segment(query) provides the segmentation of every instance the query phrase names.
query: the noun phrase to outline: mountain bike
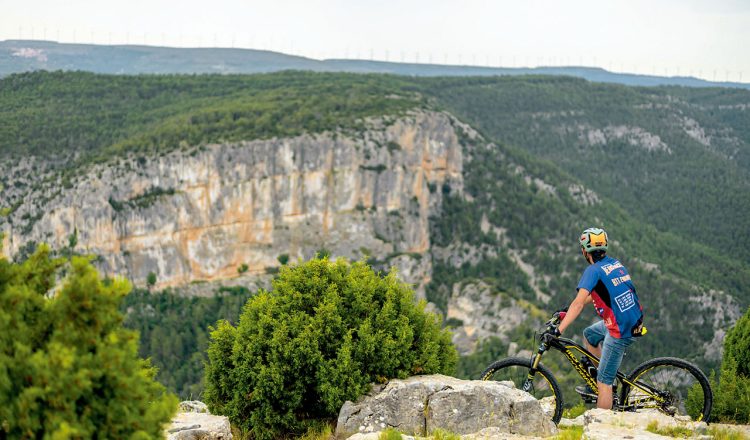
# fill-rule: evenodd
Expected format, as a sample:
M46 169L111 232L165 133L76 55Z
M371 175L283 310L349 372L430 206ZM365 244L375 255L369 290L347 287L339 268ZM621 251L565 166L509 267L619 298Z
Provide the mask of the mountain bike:
M671 416L679 415L689 416L695 421L709 421L713 396L707 377L697 366L684 360L671 357L659 357L639 364L628 376L618 370L613 388L613 411L634 411L646 408L654 408ZM554 314L539 333L540 344L536 354L529 359L518 357L512 357L493 362L481 375L482 380L512 381L516 387L525 391L552 407L552 420L556 424L561 420L563 409L563 397L556 379L550 370L540 363L543 354L551 349L560 351L596 395L597 391L595 372L600 359L572 340L555 336L551 334L561 322L565 312L560 310ZM549 404L550 399L555 406Z

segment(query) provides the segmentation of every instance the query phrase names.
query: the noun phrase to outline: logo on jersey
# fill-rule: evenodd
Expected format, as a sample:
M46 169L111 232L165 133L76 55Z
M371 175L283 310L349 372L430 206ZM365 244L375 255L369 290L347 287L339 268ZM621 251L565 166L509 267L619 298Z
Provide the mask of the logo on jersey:
M611 280L614 286L617 286L623 283L631 280L631 279L630 275L623 275L625 276L617 277L616 277Z
M617 262L610 264L602 265L601 268L605 273L607 275L608 275L613 271L617 269L623 268L623 266L618 260Z
M618 307L621 312L624 312L635 306L635 298L632 291L630 289L622 294L614 298L614 300Z

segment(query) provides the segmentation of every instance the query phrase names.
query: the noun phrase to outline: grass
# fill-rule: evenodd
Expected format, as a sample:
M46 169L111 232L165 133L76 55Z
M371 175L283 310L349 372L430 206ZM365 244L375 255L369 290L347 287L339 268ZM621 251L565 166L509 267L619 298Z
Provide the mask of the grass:
M553 438L556 440L578 440L582 438L583 434L583 426L571 426L573 427L559 428L558 435Z
M379 434L379 440L400 440L403 438L402 437L401 433L396 430L392 428L389 428Z
M327 440L333 438L333 429L331 424L325 423L322 423L311 426L308 430L303 436L299 437L299 440Z
M750 437L744 434L743 432L724 427L711 426L708 430L708 434L715 440L750 440Z
M432 440L460 440L460 436L454 433L441 429L435 429L431 434Z
M573 419L583 414L587 409L583 402L579 402L579 403L572 407L564 409L563 413L563 417Z
M695 434L692 430L682 426L666 427L661 428L657 421L652 421L647 425L646 430L653 433L666 436L678 438L687 438L691 437Z

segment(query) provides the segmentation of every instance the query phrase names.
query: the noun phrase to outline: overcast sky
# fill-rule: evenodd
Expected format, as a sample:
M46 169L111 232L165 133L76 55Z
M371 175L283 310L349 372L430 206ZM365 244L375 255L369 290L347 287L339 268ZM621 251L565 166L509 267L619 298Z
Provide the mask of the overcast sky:
M0 0L0 39L46 39L67 42L110 44L140 44L178 46L216 46L266 49L318 58L340 57L501 66L574 65L600 66L610 70L665 75L691 75L711 79L750 82L750 0L524 0L506 1L384 0L376 1L342 0L266 1L244 0L179 1L139 0Z

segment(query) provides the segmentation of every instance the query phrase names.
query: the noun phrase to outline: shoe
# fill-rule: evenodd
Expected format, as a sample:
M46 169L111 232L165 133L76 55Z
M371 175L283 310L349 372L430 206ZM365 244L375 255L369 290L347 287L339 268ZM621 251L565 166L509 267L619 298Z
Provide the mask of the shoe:
M586 385L575 386L575 391L580 394L585 404L586 403L596 403L598 395L592 390L590 386Z

